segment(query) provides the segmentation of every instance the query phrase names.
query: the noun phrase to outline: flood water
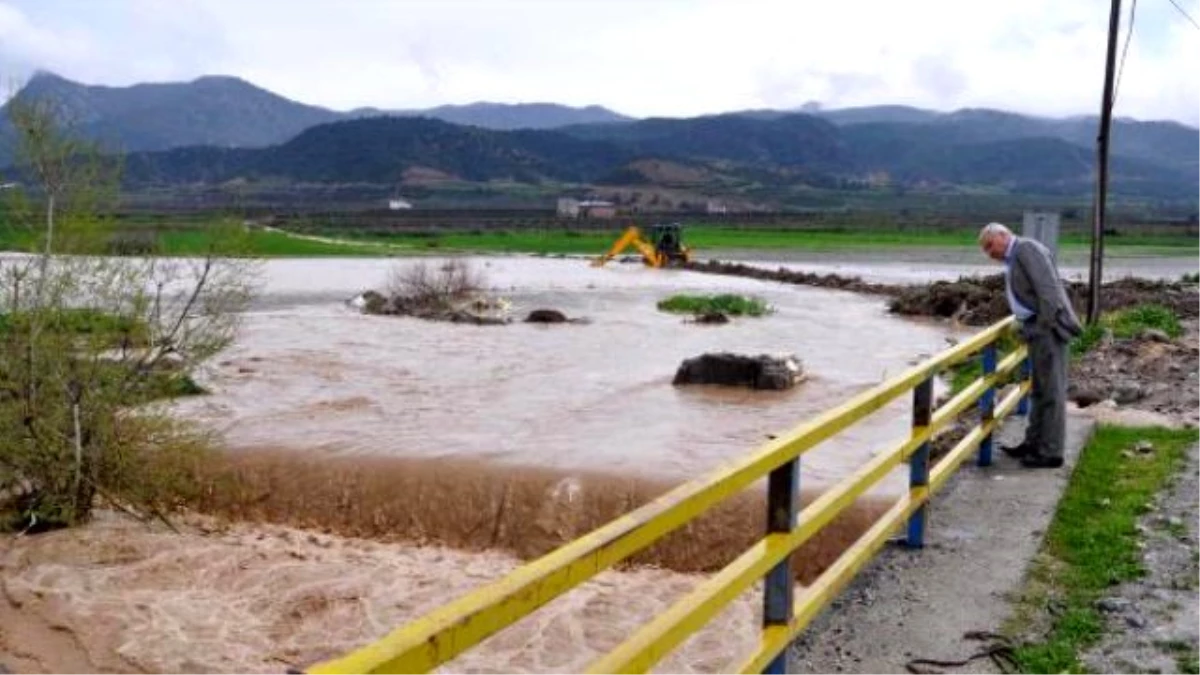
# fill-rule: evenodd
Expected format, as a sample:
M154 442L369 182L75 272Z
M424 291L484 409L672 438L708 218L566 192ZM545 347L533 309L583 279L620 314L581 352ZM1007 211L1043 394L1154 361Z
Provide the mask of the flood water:
M946 347L949 335L963 333L942 325L888 316L882 299L842 292L623 264L597 269L583 261L512 257L471 258L495 292L510 300L517 322L506 326L475 326L360 314L343 301L367 288L382 288L392 268L419 263L411 260L276 260L265 263L262 292L235 345L208 368L204 381L214 394L184 402L183 411L224 431L231 448L271 447L306 452L422 457L475 457L515 464L688 478L747 452L755 446ZM670 383L681 360L714 351L797 354L810 378L789 392L762 392L720 387L678 388ZM807 485L824 484L846 474L906 431L911 406L903 399L809 453L802 473ZM678 292L703 293L734 292L762 297L776 310L764 318L740 318L724 326L698 326L656 309L656 301ZM546 326L518 322L534 308L555 308L589 323Z

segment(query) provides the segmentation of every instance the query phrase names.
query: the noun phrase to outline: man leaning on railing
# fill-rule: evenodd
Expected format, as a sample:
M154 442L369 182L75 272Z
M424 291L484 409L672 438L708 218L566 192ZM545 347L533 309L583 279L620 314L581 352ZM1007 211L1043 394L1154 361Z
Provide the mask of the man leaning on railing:
M1001 448L1006 454L1020 459L1022 465L1029 468L1057 468L1062 466L1066 418L1068 344L1082 329L1048 249L1038 241L1016 236L1003 224L992 222L982 228L979 237L980 248L991 258L1004 263L1007 300L1013 314L1021 324L1021 336L1028 345L1032 370L1031 409L1024 440L1020 445Z

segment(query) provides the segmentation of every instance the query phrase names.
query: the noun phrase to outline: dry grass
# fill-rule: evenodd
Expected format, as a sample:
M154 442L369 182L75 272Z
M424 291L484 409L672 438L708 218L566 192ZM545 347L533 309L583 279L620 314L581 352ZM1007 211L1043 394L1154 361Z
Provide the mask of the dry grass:
M201 479L204 489L192 505L202 511L235 519L284 524L352 537L444 545L467 550L502 549L526 559L539 556L647 502L674 486L670 483L623 476L500 465L464 460L431 460L372 457L315 458L287 452L255 451L227 455L219 467L209 467ZM685 573L718 570L763 535L765 516L764 498L759 490L749 490L631 559L631 564L659 566ZM862 533L888 505L862 500L803 547L795 559L798 579L810 582ZM802 499L806 504L815 496L807 493Z

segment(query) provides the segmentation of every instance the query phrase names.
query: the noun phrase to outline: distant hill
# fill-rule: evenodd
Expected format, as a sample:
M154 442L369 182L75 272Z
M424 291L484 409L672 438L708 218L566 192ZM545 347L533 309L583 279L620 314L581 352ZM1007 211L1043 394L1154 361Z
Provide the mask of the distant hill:
M965 144L1036 138L1058 138L1094 152L1100 121L1097 116L1079 116L1062 119L1037 117L990 109L966 109L945 113L902 106L873 106L819 112L820 116L845 128L870 124L874 135L885 134L901 142L905 138L919 138L922 143ZM1200 134L1197 129L1174 122L1115 119L1111 136L1111 153L1163 164L1185 171L1196 172Z
M794 114L767 120L727 115L678 120L662 119L568 127L561 130L497 131L425 118L381 117L343 121L317 126L280 145L262 149L187 148L128 156L125 173L131 186L221 182L234 179L309 182L395 184L410 170L433 170L465 181L569 182L629 185L676 183L725 189L786 190L805 185L833 189L886 175L890 184L928 190L952 186L987 186L1018 194L1084 195L1091 191L1094 178L1094 151L1056 136L1027 136L1018 118L1007 132L986 133L959 117L933 123L870 123L839 126L810 115ZM1194 199L1198 172L1132 155L1113 154L1113 194L1158 199Z
M204 77L185 83L141 84L125 87L90 86L77 83L52 74L40 73L33 78L17 93L16 98L49 98L60 102L67 116L81 132L104 143L108 147L124 151L158 150L182 146L203 145L222 147L261 147L283 142L307 128L342 118L342 113L295 102L233 77ZM10 132L5 118L0 123L1 133Z
M125 168L126 180L132 185L165 185L183 183L216 183L237 178L324 182L396 183L402 180L407 169L433 169L461 180L478 181L501 179L522 182L549 180L591 181L631 158L629 153L609 143L576 139L557 132L540 130L499 131L459 125L422 117L375 117L343 121L317 126L280 145L256 150L195 147L128 155Z
M806 114L786 114L766 119L733 114L682 119L654 118L629 123L564 127L562 131L577 138L615 142L627 147L635 154L650 157L704 159L730 161L745 164L786 167L804 166L818 170L833 171L848 168L851 163L840 138L838 128L826 121Z
M503 130L528 129L549 129L580 124L600 124L630 121L634 119L597 105L574 107L550 103L530 103L508 104L484 102L462 105L445 105L427 109L386 111L372 108L364 108L351 111L351 116L377 116L381 115L430 117L456 124Z
M298 181L395 182L410 168L433 169L463 180L478 181L500 179L533 182L545 180L591 182L622 175L637 181L642 169L630 164L646 158L668 158L692 164L710 162L724 164L726 173L754 167L832 171L850 168L851 162L838 140L836 126L806 115L791 115L767 122L728 115L679 120L655 119L623 124L610 123L557 130L524 130L502 131L453 124L422 117L373 117L322 125L306 131L285 144L256 151L220 151L216 149L190 148L128 156L126 166L127 178L137 184L219 181L237 178L273 178Z
M836 124L841 125L886 122L891 123L913 123L930 122L942 114L934 111L899 105L880 105L878 106L856 107L816 112L816 114Z
M345 113L298 103L234 77L208 76L184 83L139 84L126 87L95 86L78 83L50 73L38 73L17 93L16 98L46 98L58 101L80 132L112 149L128 152L161 150L200 145L229 148L277 145L316 125L360 117L386 115L437 118L451 123L495 129L543 129L575 124L599 124L633 119L599 106L573 107L549 103L503 104L482 102L459 106L449 105L422 110L384 111L367 107ZM12 159L11 131L0 107L0 166Z

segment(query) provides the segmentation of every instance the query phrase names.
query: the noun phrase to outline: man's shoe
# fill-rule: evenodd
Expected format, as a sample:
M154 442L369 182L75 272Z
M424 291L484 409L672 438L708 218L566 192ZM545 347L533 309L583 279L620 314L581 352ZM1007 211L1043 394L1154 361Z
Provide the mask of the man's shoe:
M1015 446L1002 446L1001 449L1003 453L1011 457L1018 459L1037 454L1033 446L1025 442L1023 442Z
M1063 466L1063 457L1048 457L1036 454L1032 454L1021 458L1020 462L1023 467L1030 468L1058 468Z

